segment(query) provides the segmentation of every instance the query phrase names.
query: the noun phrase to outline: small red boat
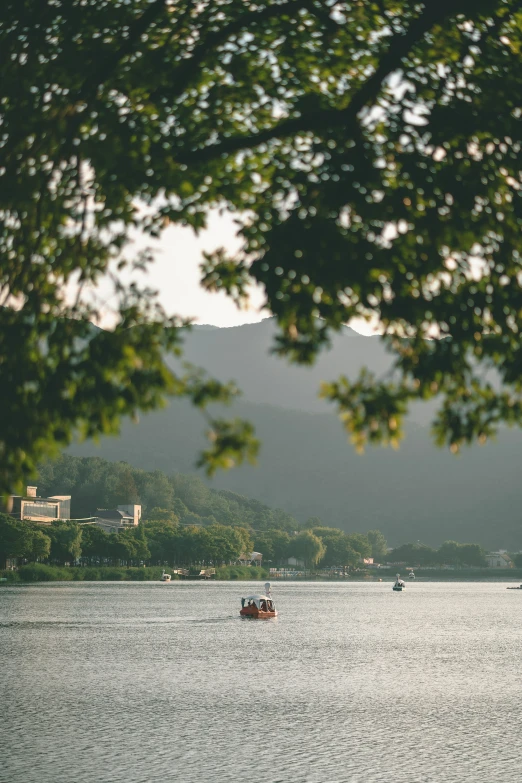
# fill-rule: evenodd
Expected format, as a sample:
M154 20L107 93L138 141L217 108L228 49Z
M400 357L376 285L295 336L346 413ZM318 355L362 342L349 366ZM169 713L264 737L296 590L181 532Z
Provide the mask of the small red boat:
M241 599L242 603L242 607L240 611L240 616L255 619L269 619L277 616L277 612L272 598L266 595L252 595Z

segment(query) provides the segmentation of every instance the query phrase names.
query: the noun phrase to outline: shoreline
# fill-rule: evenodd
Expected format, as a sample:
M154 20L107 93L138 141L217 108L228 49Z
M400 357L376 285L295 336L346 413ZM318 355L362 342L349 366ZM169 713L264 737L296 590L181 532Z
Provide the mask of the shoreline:
M37 563L24 565L17 569L0 571L1 586L16 584L51 582L129 582L159 582L164 569L160 566L139 567L97 566L73 566L69 567L51 566ZM199 569L194 569L186 578L172 573L172 581L236 581L240 582L269 581L274 584L289 582L326 582L331 583L368 582L392 582L400 568L379 569L377 573L358 571L345 576L332 576L324 574L313 574L290 577L272 577L266 569L243 566L226 566L217 568L215 576L209 578L199 574ZM422 582L465 581L478 582L499 581L518 585L522 584L522 569L416 569L416 580L409 580L403 571L403 575L407 584Z

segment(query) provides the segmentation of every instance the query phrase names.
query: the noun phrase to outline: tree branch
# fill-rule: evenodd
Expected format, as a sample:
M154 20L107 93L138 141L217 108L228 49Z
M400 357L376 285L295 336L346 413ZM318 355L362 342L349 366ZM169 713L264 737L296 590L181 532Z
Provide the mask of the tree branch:
M464 11L468 6L473 7L473 0L463 0L459 8L455 8L454 2L431 0L424 13L413 22L405 33L394 37L388 49L381 58L374 72L368 79L354 94L348 106L343 109L329 109L305 113L297 117L284 120L271 127L253 134L233 136L198 150L184 152L176 159L181 163L200 163L227 154L257 146L275 138L282 138L302 132L319 131L339 126L348 127L357 122L357 115L368 103L376 97L385 78L400 66L401 62L411 49L435 24L443 21L448 14Z

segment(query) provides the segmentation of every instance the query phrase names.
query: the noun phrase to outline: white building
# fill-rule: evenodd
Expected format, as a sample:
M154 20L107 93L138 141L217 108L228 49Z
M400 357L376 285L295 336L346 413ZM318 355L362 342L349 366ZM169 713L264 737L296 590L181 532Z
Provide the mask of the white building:
M488 553L485 557L486 562L488 567L493 568L512 568L513 564L509 556L506 552L496 552L492 553Z

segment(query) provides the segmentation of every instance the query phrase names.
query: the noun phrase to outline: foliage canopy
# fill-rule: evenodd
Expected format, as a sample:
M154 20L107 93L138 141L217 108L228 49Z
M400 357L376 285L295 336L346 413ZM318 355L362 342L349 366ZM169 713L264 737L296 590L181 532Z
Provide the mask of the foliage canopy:
M355 316L377 319L395 359L395 374L384 381L363 373L355 383L344 378L326 385L322 393L336 404L355 443L399 441L403 416L411 399L441 396L441 406L434 425L437 440L457 450L464 443L491 436L500 422L522 422L520 310L520 187L522 14L519 0L372 0L365 2L202 0L94 0L89 3L3 0L0 17L0 385L10 404L0 407L0 489L9 490L51 446L69 443L75 428L88 436L116 429L119 417L159 405L167 394L186 395L203 408L210 399L229 399L235 390L207 380L192 369L177 376L162 363L164 350L180 351L182 322L161 312L152 292L125 282L115 264L147 265L148 252L127 263L121 258L135 229L157 237L168 223L203 228L210 208L227 208L237 217L241 249L231 258L222 249L206 256L201 277L205 286L244 302L249 281L260 282L281 329L275 350L295 361L309 362L343 324ZM201 458L210 470L255 456L257 445L246 422L210 421L211 445ZM108 333L92 330L98 304L84 294L111 269L114 273L116 327ZM500 389L484 371L494 369L502 382Z

